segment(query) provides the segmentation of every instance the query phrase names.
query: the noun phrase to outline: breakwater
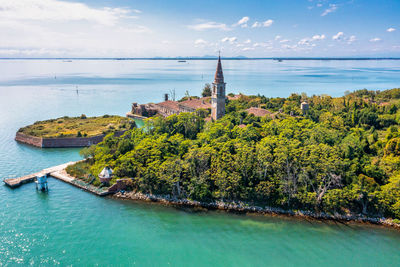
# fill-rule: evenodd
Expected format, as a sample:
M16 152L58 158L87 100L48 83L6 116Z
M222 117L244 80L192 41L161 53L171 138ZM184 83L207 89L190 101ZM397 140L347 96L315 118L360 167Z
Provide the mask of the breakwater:
M16 141L27 144L42 148L61 148L84 147L89 146L100 143L106 135L105 134L89 137L80 137L58 138L45 138L32 136L17 132L15 139ZM126 131L117 131L113 133L117 137L123 135Z

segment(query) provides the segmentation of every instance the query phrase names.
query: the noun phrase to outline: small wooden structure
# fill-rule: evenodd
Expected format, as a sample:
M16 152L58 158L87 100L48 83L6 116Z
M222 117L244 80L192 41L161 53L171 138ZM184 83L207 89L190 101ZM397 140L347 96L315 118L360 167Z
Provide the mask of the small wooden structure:
M108 167L103 168L103 169L98 176L100 180L100 182L106 185L108 185L111 179L112 179L113 171L110 167L106 166Z

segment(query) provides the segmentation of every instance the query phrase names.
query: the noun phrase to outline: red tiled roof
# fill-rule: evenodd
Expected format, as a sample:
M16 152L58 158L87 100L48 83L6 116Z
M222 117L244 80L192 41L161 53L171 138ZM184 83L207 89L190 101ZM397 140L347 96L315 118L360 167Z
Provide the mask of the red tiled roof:
M227 98L230 100L235 100L239 99L242 95L240 94L236 94L238 95L231 96L227 95Z
M179 110L179 103L177 101L173 101L169 100L167 101L166 101L156 104L156 105L171 109L172 110L180 111Z
M192 99L184 101L179 103L179 105L185 106L194 109L206 109L211 108L210 97L203 97L205 98L196 99Z
M269 111L265 109L253 107L252 107L246 110L248 113L249 114L253 114L253 115L258 117L262 117L266 115L270 115L273 114Z

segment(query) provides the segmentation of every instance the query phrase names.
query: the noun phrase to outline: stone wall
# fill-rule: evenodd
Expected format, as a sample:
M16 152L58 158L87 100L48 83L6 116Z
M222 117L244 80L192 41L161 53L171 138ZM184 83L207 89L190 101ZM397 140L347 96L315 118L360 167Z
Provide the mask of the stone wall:
M42 138L32 136L17 132L15 140L19 142L25 143L31 145L38 147L42 147Z
M58 148L79 147L83 147L92 145L101 142L106 135L101 135L90 137L83 137L61 138L42 138L26 135L21 133L17 133L15 140L24 143L32 145L37 147L48 148ZM126 131L117 131L113 134L118 137L122 135Z
M132 179L128 178L123 178L125 179L118 179L115 184L111 186L108 190L108 192L113 193L114 193L118 192L122 190L126 190L127 189L127 185L132 184Z

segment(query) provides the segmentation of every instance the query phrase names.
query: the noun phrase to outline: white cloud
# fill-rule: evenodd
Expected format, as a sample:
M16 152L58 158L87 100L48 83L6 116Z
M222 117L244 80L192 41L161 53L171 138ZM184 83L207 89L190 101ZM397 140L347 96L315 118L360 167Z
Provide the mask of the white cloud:
M350 36L347 40L348 44L352 44L353 42L357 40L355 35Z
M250 51L255 49L252 47L245 47L241 50L244 51Z
M282 48L287 49L296 49L297 47L297 45L290 45L284 44L283 43Z
M273 23L274 21L270 19L267 20L263 22L260 22L256 21L252 26L252 28L263 27L270 27Z
M300 45L310 45L311 41L309 38L305 38L301 39L298 43Z
M194 43L195 45L196 46L203 46L207 44L207 41L206 41L202 39L197 39L197 41L196 39Z
M290 41L288 39L284 39L279 41L281 43L286 43Z
M272 25L274 21L270 19L268 20L263 22L263 27L268 27Z
M332 36L332 39L335 40L339 40L343 37L344 33L342 32L338 32L336 35Z
M348 43L346 44L351 44L357 40L357 39L355 35L351 35L350 37L344 36L346 35L342 32L338 32L337 34L332 36L332 40L335 40L340 42L344 41Z
M278 40L282 38L282 36L278 35L276 37L275 35L275 40Z
M139 10L132 10L125 8L112 8L108 7L100 8L93 8L81 3L60 1L58 0L20 0L16 1L0 0L0 18L3 20L20 20L43 21L49 22L50 21L83 21L94 22L99 24L111 26L116 24L119 19L124 18L135 18L137 17L129 15L133 12L137 14Z
M142 11L129 8L109 7L91 7L85 4L58 0L20 0L16 1L0 0L0 32L1 40L0 45L1 55L13 54L17 57L29 55L33 57L74 56L78 57L99 56L138 56L142 53L154 51L154 40L150 39L151 30L143 25L137 25L138 19L135 15ZM153 46L144 47L143 43L150 43L153 41Z
M370 39L370 42L377 42L381 41L381 39L377 37Z
M56 56L64 56L66 52L65 50L50 49L46 49L42 48L40 49L0 49L0 55L8 56L12 57L13 56L23 56L27 57L34 56L45 56L50 54Z
M267 47L267 48L271 46L273 44L269 41L265 42L259 43L255 43L254 42L253 47Z
M233 43L237 41L237 37L226 37L222 39L221 38L221 42L228 42L232 44Z
M330 3L329 8L326 9L321 15L321 16L325 16L328 15L328 14L336 11L338 7L336 4L331 4Z
M313 37L309 38L308 37L306 38L301 39L298 43L298 45L313 47L317 45L312 42L324 40L327 37L323 34L321 35L314 35Z
M392 27L389 28L385 31L390 32L394 32L396 29Z
M243 43L248 44L252 42L250 41L252 40L248 39Z
M247 27L247 22L249 21L249 17L246 16L242 18L235 24L232 26L241 26L243 28Z
M321 35L315 35L311 38L314 40L323 40L327 37L323 34Z
M189 25L188 28L191 29L198 31L202 31L212 29L224 30L225 31L230 30L227 26L226 24L214 22L204 22L206 23L201 23L193 25Z

